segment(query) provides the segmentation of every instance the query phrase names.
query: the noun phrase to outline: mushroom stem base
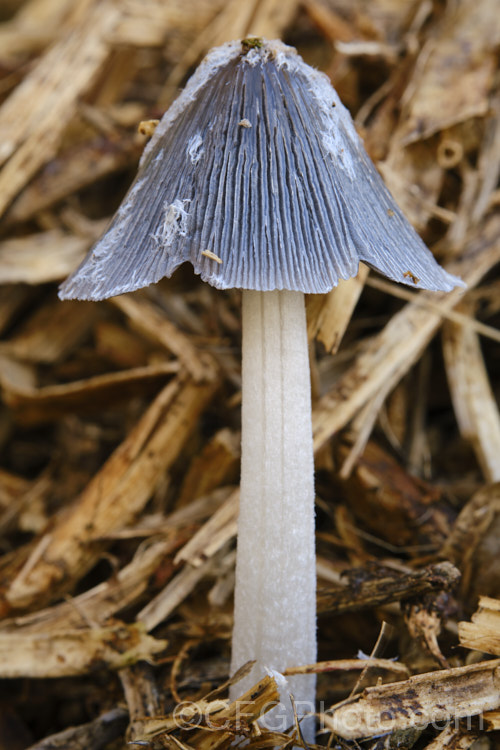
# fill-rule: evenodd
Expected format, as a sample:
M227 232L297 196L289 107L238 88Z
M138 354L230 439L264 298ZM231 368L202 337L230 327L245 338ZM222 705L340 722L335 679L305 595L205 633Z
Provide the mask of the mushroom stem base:
M235 590L235 619L233 635L232 672L251 659L257 662L250 675L233 686L231 698L235 699L254 684L268 670L284 671L288 667L316 662L316 592L314 518L314 467L312 437L310 376L304 295L294 291L243 291L243 365L242 443L241 492ZM315 675L301 675L287 679L288 686L279 685L283 703L263 720L271 728L282 732L294 722L289 692L293 695L298 715L314 711ZM302 726L309 739L314 731L314 721L308 720Z

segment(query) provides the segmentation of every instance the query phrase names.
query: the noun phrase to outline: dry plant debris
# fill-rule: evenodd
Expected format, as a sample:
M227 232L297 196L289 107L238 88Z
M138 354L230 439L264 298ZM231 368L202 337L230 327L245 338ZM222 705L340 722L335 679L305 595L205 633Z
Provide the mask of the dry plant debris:
M500 19L496 0L463 0L458 3L375 0L238 1L188 0L27 0L0 5L0 719L0 750L35 748L228 748L236 742L254 748L301 746L300 726L287 735L256 723L277 696L276 675L270 675L245 696L245 714L227 700L239 471L240 293L214 293L185 268L175 278L138 293L99 304L58 302L55 290L103 230L129 185L148 135L137 126L157 120L209 47L253 33L296 45L306 61L324 70L355 118L362 137L396 199L441 262L467 282L469 289L442 296L397 289L362 268L357 278L308 303L315 428L320 662L300 668L318 673L318 745L439 750L496 747L500 725L500 417L499 413L500 101L498 66Z

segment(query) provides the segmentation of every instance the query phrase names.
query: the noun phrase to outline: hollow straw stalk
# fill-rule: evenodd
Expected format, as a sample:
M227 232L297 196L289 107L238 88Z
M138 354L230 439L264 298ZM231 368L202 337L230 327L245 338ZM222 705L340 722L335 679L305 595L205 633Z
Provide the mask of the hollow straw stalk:
M314 516L314 470L312 437L310 377L304 295L296 291L243 291L243 318L242 375L243 379L241 493L237 556L232 664L232 672L248 660L257 659L251 674L232 688L234 699L257 681L266 667L281 671L289 666L316 662L316 594ZM314 710L315 676L292 677L288 682L299 714ZM284 689L282 693L282 704L267 721L272 727L282 731L293 723L292 705Z

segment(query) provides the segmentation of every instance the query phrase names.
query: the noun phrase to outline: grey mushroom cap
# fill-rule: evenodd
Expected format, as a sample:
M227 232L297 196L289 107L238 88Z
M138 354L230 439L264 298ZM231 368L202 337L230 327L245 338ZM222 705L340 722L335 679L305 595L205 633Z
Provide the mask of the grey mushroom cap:
M60 287L60 297L97 300L142 288L172 274L180 264L189 261L203 280L218 288L241 288L265 291L286 289L314 293L327 292L341 280L357 275L359 260L391 279L417 288L447 291L464 283L441 268L396 204L363 147L350 116L326 76L306 65L293 48L276 41L231 42L210 52L160 122L143 155L136 178L106 233L94 246L80 266Z

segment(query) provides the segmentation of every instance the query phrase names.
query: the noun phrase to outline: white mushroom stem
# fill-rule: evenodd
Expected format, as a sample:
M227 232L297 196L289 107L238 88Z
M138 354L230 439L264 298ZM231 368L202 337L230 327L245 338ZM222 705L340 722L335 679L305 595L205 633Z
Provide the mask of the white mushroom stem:
M288 667L316 662L316 589L314 523L314 470L312 438L310 377L304 295L295 291L243 291L243 319L242 374L243 380L241 493L238 535L232 663L232 673L248 660L258 660L251 674L233 687L233 699L257 682L267 668L281 672ZM311 675L288 678L288 688L294 697L298 714L314 711L315 677ZM272 712L272 728L282 731L293 723L293 713L287 689L281 689L283 707ZM314 724L309 723L309 736Z

